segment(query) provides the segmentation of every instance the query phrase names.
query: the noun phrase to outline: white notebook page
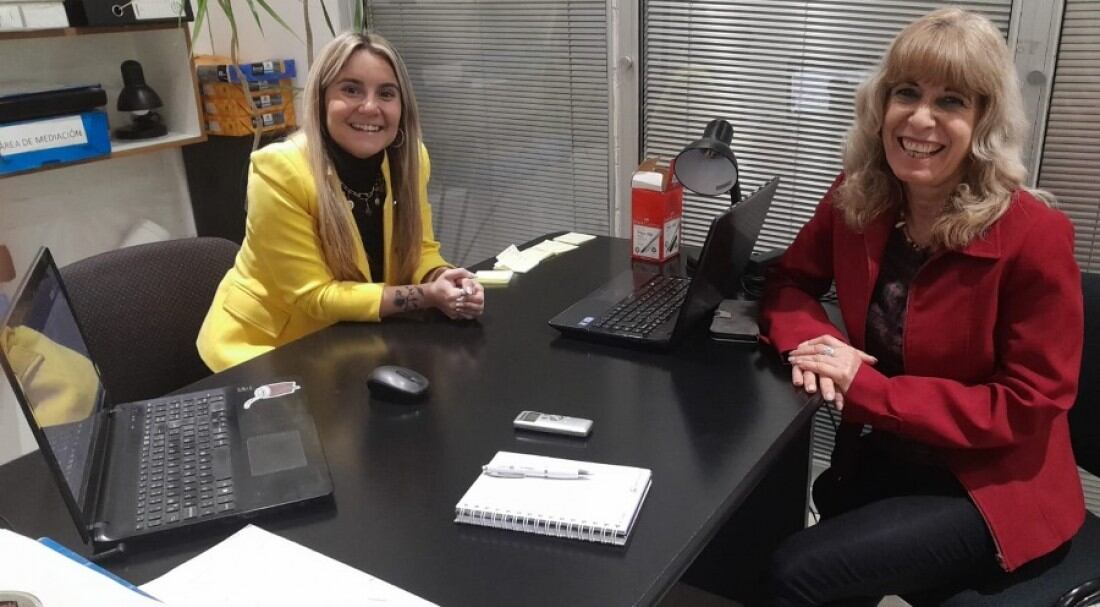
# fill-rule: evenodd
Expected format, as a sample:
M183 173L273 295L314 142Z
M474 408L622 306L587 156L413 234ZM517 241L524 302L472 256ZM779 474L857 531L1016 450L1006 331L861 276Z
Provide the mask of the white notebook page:
M621 534L627 533L649 485L651 472L642 468L594 463L507 452L497 452L489 466L503 466L567 468L572 467L586 470L590 474L582 479L502 478L481 474L459 502L456 509L531 520L546 521L572 526L592 526L612 529Z

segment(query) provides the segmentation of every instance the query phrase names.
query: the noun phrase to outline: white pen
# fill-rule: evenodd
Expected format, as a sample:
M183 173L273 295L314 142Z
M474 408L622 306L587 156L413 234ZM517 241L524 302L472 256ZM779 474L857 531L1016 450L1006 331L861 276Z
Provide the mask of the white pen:
M485 465L482 470L486 475L501 478L541 478L567 480L580 480L588 478L591 473L587 470L575 468L570 469L512 465L496 466Z

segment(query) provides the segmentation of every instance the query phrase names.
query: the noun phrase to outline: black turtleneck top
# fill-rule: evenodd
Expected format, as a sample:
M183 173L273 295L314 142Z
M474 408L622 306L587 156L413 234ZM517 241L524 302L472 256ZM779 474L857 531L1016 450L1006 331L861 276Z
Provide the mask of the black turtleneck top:
M326 146L340 182L342 183L344 196L353 204L352 213L365 248L372 282L384 282L385 254L383 222L383 207L386 197L386 188L381 169L384 151L365 159L357 158L329 140Z

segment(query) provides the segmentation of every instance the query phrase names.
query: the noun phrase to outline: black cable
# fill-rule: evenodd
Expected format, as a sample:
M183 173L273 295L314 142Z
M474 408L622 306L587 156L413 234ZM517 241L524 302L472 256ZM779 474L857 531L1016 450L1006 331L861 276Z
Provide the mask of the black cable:
M8 519L1 515L0 516L0 528L14 531L15 529L14 527Z

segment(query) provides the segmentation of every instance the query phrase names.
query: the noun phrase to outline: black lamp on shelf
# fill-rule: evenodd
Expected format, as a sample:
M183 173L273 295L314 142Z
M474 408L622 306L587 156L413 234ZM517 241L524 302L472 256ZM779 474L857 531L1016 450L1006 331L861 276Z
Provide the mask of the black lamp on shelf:
M117 106L117 110L131 113L132 123L114 130L114 137L125 140L145 139L167 135L167 130L155 109L164 106L158 94L146 84L141 64L133 60L127 60L122 63L121 68L124 86L119 95Z
M732 206L741 200L737 160L730 146L733 134L733 128L726 120L716 119L707 124L701 138L685 147L675 160L674 171L677 178L685 187L700 195L715 196L730 192Z

